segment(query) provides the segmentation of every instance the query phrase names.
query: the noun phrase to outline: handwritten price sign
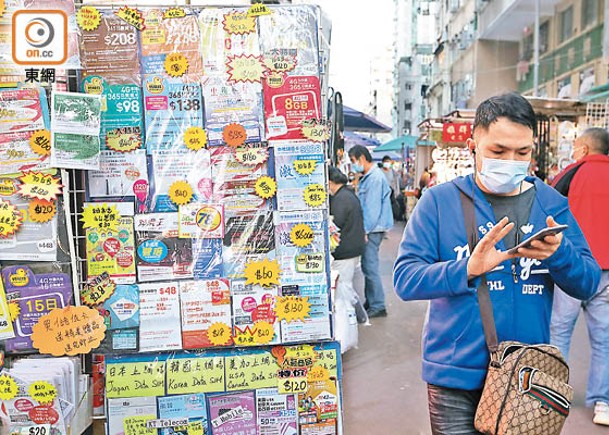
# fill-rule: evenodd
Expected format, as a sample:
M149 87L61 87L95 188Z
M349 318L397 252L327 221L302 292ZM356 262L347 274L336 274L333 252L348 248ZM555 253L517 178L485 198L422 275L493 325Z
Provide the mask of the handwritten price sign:
M137 8L133 8L126 6L121 8L114 13L120 18L140 31L145 29L145 22L141 12Z
M118 232L118 222L120 218L118 211L114 205L110 206L106 204L89 204L83 208L83 216L81 220L83 223L83 228L91 228L114 232Z
M29 385L28 391L29 395L35 400L42 404L48 404L52 403L57 396L57 389L53 385L46 381L37 381Z
M246 264L245 268L246 284L253 284L267 287L279 284L279 280L280 270L278 260L269 261L267 258L261 261L251 261Z
M4 238L13 235L19 228L22 224L23 214L13 205L7 201L0 200L0 238Z
M94 30L98 28L101 22L101 14L97 8L88 6L83 6L78 12L76 16L78 26L82 29L86 31L90 31Z
M307 391L308 386L307 369L305 368L300 368L298 369L283 369L278 372L278 384L279 394L290 394L303 393Z
M276 304L275 311L278 319L288 321L286 322L303 321L310 316L311 305L308 301L309 297L293 296L285 296L283 297L278 297Z
M317 142L321 142L328 141L330 137L330 126L329 122L315 119L311 119L303 121L302 126L302 132L304 137L312 141Z
M185 205L192 201L193 195L193 190L189 183L185 181L176 181L170 186L169 191L169 196L171 201L177 205Z
M170 8L164 11L163 15L163 19L180 18L182 18L186 16L186 12L183 8L179 8L175 7L177 8Z
M61 193L62 186L58 179L49 174L45 174L37 172L26 172L19 179L22 183L19 187L19 193L24 197L34 199L39 199L49 201L53 201L57 199L57 195Z
M261 83L262 78L266 70L263 60L261 56L247 55L240 55L236 56L229 56L227 62L229 78L229 82L238 83L238 82L249 83Z
M272 178L268 176L261 176L256 182L255 187L255 191L258 196L264 199L269 199L273 197L276 193L277 189L277 185L276 181Z
M236 148L243 145L247 138L247 134L245 128L241 125L237 123L233 123L224 127L223 132L223 139L226 144L231 147Z
M256 28L256 21L255 17L250 15L246 12L232 12L224 15L223 24L224 29L227 33L232 34L237 34L241 35L255 32Z
M33 133L29 140L30 146L33 151L37 154L43 156L49 156L51 153L51 135L50 131L46 130L40 130Z
M51 221L55 215L57 210L55 203L53 202L38 199L34 199L36 200L31 201L28 207L29 219L33 222L41 223L45 223Z
M319 207L324 204L326 200L327 194L323 185L319 184L311 184L306 187L304 191L304 199L305 203L311 207Z
M204 129L200 127L189 127L185 132L184 136L184 140L186 147L194 151L197 151L204 148L207 144L207 135Z
M253 327L248 326L243 329L235 327L234 343L238 346L262 345L270 343L274 339L275 332L272 324L265 321L255 322Z
M189 66L187 58L183 54L179 53L171 53L166 56L164 64L165 70L170 77L180 77L184 75L187 71Z
M208 338L211 344L215 346L222 346L226 345L230 342L231 338L231 328L227 325L220 322L216 322L209 327L207 331Z
M301 175L308 175L312 174L315 170L317 166L317 162L314 160L295 160L293 164L296 172Z
M10 400L16 397L18 393L19 389L17 384L13 378L5 374L0 375L0 400Z
M240 147L235 150L234 156L236 160L240 163L247 166L256 166L265 163L268 159L268 148L252 147Z
M81 293L81 299L83 303L89 306L95 306L110 298L116 289L116 284L111 279L108 273L104 272L99 276L95 278L85 285L83 290Z
M306 247L310 245L313 241L314 237L314 233L312 228L307 224L298 224L291 228L290 235L290 239L293 244L298 247Z

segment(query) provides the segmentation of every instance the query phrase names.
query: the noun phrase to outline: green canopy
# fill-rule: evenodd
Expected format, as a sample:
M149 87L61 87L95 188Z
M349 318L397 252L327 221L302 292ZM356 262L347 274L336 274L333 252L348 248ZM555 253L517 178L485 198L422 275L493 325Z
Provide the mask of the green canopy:
M436 146L435 142L429 141L419 141L417 136L405 135L400 137L393 139L375 148L373 151L374 152L402 151L402 149L410 148L414 148L417 146Z

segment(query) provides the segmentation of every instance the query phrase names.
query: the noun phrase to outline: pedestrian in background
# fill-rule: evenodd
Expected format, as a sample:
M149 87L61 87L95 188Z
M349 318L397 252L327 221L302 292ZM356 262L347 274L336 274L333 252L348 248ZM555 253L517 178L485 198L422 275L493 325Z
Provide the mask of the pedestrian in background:
M582 308L586 319L591 348L591 356L585 406L594 406L593 422L602 425L609 425L609 232L607 228L609 221L609 145L609 135L606 130L599 128L590 128L574 141L573 157L576 161L556 177L553 185L562 194L568 197L569 206L588 241L592 254L602 269L601 280L598 290L592 298L583 302L573 298L557 288L554 293L554 306L551 325L551 342L560 349L563 355L568 359L570 344L576 321Z
M393 219L399 221L403 220L404 207L400 205L399 198L404 198L401 196L400 183L400 176L393 168L393 161L389 155L385 155L382 160L382 166L381 168L391 189L391 194L390 198L392 207Z
M406 227L394 268L394 288L402 300L431 300L423 333L423 379L428 385L428 402L433 435L476 434L474 419L487 373L489 358L477 297L478 287L483 279L489 287L497 335L501 341L515 340L524 343L549 343L551 307L555 282L573 296L583 300L590 298L599 282L600 270L575 219L569 210L567 200L538 178L527 176L535 141L536 117L530 103L518 94L511 93L487 99L477 108L472 137L466 143L475 156L475 173L431 188L422 197ZM570 225L564 233L531 242L530 248L519 248L514 255L506 252L531 234L547 226L556 226L557 222ZM474 230L478 242L470 253L462 204L462 199L472 201L475 215Z
M379 249L386 232L393 227L393 221L391 201L391 189L382 171L373 163L369 150L359 144L349 150L349 157L351 161L353 171L363 174L358 183L358 195L363 213L363 219L367 242L361 262L365 280L365 290L367 309L369 317L383 317L387 315L384 290L379 272Z

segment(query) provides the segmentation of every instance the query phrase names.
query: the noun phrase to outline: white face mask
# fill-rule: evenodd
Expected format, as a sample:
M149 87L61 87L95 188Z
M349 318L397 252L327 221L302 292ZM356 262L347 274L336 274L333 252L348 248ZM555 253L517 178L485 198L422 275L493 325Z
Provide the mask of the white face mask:
M393 165L389 162L385 162L384 161L383 166L386 169L390 169L392 166Z
M490 191L497 194L504 194L514 191L525 178L528 172L530 161L524 161L506 160L486 158L482 157L482 169L478 175L483 185Z

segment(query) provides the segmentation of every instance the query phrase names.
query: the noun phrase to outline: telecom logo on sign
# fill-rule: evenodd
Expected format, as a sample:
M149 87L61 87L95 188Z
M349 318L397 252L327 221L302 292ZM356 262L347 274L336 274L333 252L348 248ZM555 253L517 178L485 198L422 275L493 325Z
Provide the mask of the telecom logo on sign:
M68 16L61 10L19 10L13 13L12 40L12 55L15 63L21 65L61 65L68 59Z

